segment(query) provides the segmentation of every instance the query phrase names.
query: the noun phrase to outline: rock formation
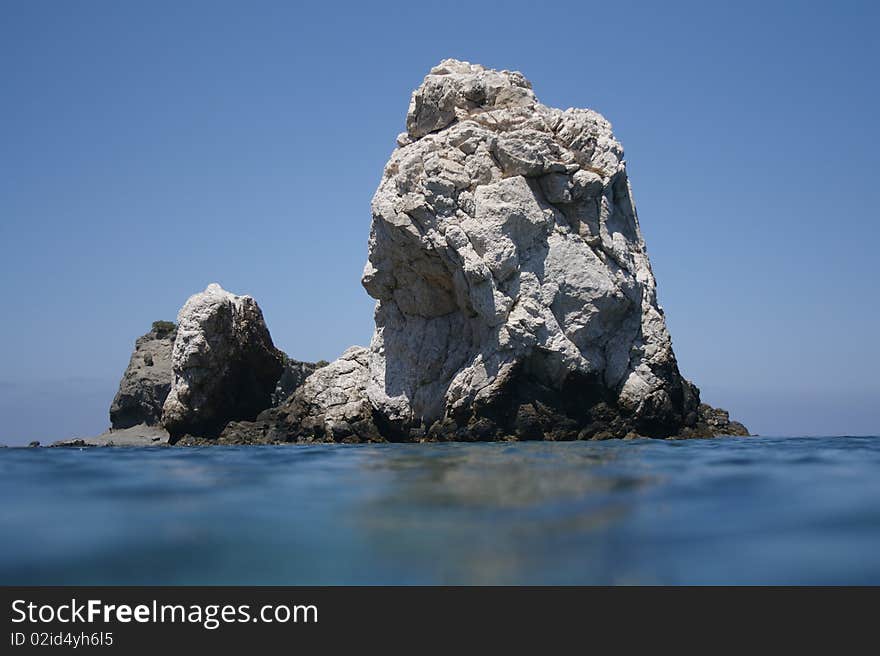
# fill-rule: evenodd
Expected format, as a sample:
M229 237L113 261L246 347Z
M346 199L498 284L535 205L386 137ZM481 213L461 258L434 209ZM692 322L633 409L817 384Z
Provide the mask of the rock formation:
M529 83L520 73L495 70L448 59L432 70L412 96L406 122L373 200L369 254L362 283L376 300L376 330L369 349L351 348L336 362L312 375L282 407L263 413L257 422L229 426L223 437L227 441L339 440L392 440L599 439L636 436L689 437L748 433L742 425L728 420L726 413L700 403L698 389L680 375L656 292L656 285L639 227L621 147L604 117L589 109L553 109L538 103Z
M165 321L156 321L149 332L136 340L135 348L110 408L111 430L119 431L141 425L148 426L160 426L163 406L170 391L174 376L172 368L172 352L177 332L176 324ZM270 405L274 407L286 401L311 373L327 362L313 363L295 360L280 352L283 368L271 397ZM154 432L147 431L153 440Z
M700 403L699 390L679 373L639 224L621 147L604 117L589 109L556 109L539 104L529 82L518 72L498 71L447 59L432 70L412 96L405 125L372 202L372 224L362 284L376 301L375 331L369 348L354 347L323 368L287 359L274 345L254 299L230 294L215 284L189 299L180 312L176 337L154 331L140 339L111 411L115 426L156 421L167 378L160 376L172 338L170 361L173 379L161 410L161 423L180 444L304 441L548 440L745 435L749 432L722 410Z
M281 353L275 348L259 307L252 297L232 295L216 284L210 284L205 291L190 297L178 315L178 330L172 353L173 383L163 407L162 423L174 439L187 433L208 437L217 435L230 420L253 420L258 413L270 406L272 395L283 369Z
M170 390L173 377L171 361L172 350L177 331L176 325L170 322L158 321L153 323L151 330L136 340L135 347L109 411L112 429L126 429L139 424L156 425L160 422L163 405Z
M366 390L369 379L369 351L361 347L350 347L340 358L312 374L285 404L262 415L259 419L270 420L276 431L287 439L306 441L314 440L343 442L354 441L385 441L376 425L373 409L367 399Z
M88 437L75 437L54 442L51 446L72 447L101 446L165 446L171 437L162 422L163 408L175 378L172 362L172 356L178 331L174 322L156 321L149 332L136 340L135 348L110 408L111 428L100 435ZM271 339L265 347L268 335L255 302L242 300L229 303L249 307L244 311L233 312L235 327L217 318L192 327L190 331L206 333L199 337L187 336L191 348L182 350L181 369L189 370L182 378L174 417L185 416L186 428L207 435L209 439L200 438L205 443L215 443L216 432L223 428L227 420L224 412L215 413L213 428L206 429L198 423L205 414L202 409L195 411L182 407L181 398L195 398L182 388L216 376L218 385L213 391L202 389L205 398L215 395L208 401L216 407L226 393L237 385L249 386L252 361L265 371L271 364L272 357L263 358L261 354L271 351ZM268 400L269 406L264 405L269 373L263 377L255 376L256 392L251 389L236 398L253 399L251 407L232 404L228 413L234 426L255 415L262 410L282 404L299 388L310 374L327 363L312 363L295 360L278 350L281 366L281 373ZM219 349L231 350L231 344L239 354L248 352L252 355L232 356L227 362ZM208 291L212 295L226 295L219 287L211 286ZM245 327L241 319L264 326L256 329ZM193 372L197 361L202 362L208 370ZM249 343L248 339L256 339L256 344ZM224 338L216 335L225 331ZM213 314L209 309L203 316Z

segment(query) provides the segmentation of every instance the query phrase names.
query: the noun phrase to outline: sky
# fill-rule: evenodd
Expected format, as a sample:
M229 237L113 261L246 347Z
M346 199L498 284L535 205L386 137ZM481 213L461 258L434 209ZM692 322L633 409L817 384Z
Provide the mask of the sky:
M548 5L514 2L351 3L0 0L0 399L0 443L15 444L94 434L108 427L108 408L136 339L157 319L173 320L185 299L211 282L258 299L276 344L298 360L335 359L347 346L370 342L373 302L360 285L370 225L370 201L398 133L404 130L409 96L431 67L447 56L525 73L544 105L593 108L608 117L624 147L639 216L680 367L701 388L704 401L727 408L755 433L779 435L880 434L880 317L877 264L880 155L878 5L867 2L576 2Z

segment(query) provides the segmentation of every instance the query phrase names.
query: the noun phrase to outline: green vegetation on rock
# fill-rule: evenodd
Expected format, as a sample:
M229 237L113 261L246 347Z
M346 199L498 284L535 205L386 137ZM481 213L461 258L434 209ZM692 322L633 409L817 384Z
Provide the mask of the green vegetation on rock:
M166 334L176 330L176 326L175 322L159 320L152 323L152 327L153 331L159 334Z

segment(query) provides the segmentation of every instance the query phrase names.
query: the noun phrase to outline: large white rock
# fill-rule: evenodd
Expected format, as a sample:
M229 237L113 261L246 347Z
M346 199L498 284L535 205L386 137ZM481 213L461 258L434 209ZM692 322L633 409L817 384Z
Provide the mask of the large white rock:
M283 369L281 353L275 348L259 307L252 297L235 295L224 290L216 283L189 298L179 313L177 334L172 353L173 382L162 411L162 423L174 439L186 433L206 437L215 436L230 420L253 420L258 413L270 406L272 394Z
M446 60L432 70L411 98L405 134L401 134L372 202L372 226L363 286L378 302L375 313L376 330L370 346L367 395L372 406L404 435L415 429L490 440L516 431L521 437L552 438L673 434L698 422L698 391L679 374L634 206L621 146L613 136L610 123L592 109L555 109L538 103L529 83L519 72L496 71L456 60Z
M286 404L271 412L286 423L293 438L303 440L346 441L383 440L373 422L372 409L366 397L366 388L369 378L369 351L362 347L353 346L348 349L335 361L311 374L292 396Z

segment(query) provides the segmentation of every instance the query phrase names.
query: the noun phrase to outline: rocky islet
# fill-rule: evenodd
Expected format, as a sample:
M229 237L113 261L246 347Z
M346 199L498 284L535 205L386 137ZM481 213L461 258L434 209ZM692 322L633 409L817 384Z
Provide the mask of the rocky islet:
M186 301L176 325L160 323L138 340L110 412L114 430L145 426L164 431L179 444L543 439L548 440L749 435L723 411L701 403L698 388L680 374L638 220L622 148L604 117L590 109L555 109L539 103L528 80L519 72L497 71L453 59L436 66L413 93L406 119L406 132L399 136L372 202L372 224L362 285L377 302L374 334L369 347L351 347L339 359L322 367L289 359L276 348L254 298L231 294L215 284Z

